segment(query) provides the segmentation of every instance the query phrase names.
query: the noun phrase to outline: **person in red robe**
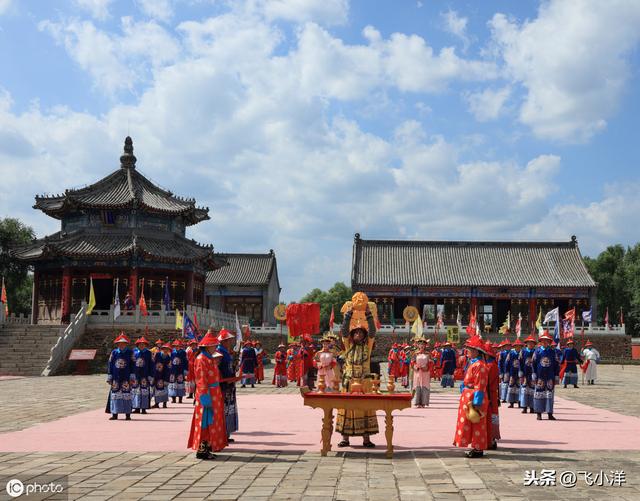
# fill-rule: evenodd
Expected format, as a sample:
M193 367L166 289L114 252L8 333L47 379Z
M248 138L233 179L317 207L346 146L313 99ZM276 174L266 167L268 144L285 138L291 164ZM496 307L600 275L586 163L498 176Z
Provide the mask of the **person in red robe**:
M257 358L256 375L256 383L259 384L265 379L264 374L264 360L266 356L266 352L262 347L260 340L254 340L254 347L256 351Z
M485 362L488 370L487 395L489 401L488 410L486 416L487 445L488 449L497 450L497 442L500 438L499 415L500 397L499 393L500 385L500 380L495 348L488 340L485 344Z
M388 355L388 372L389 376L393 376L395 380L399 382L402 375L402 362L400 348L398 344L394 343L391 348Z
M287 354L285 351L285 345L281 343L278 348L275 354L275 363L274 374L272 384L277 386L278 388L282 387L286 387L288 385L287 378Z
M435 342L434 349L431 353L432 358L434 366L434 370L433 371L432 376L434 380L439 381L441 378L442 367L441 366L441 346L439 342Z
M186 393L188 394L187 398L194 398L195 387L195 383L193 367L197 353L198 349L198 345L197 340L193 339L189 341L189 345L186 351L187 358L188 362L188 371L185 379Z
M296 367L295 360L296 350L295 343L291 343L286 353L287 355L287 376L289 382L296 382Z
M220 387L220 375L218 364L223 355L216 351L218 343L217 338L210 330L199 343L200 352L195 359L194 366L195 390L195 405L187 447L197 451L195 456L200 459L215 459L214 452L224 449L228 444L225 421L224 403Z
M488 411L489 401L487 393L488 370L483 357L486 348L483 341L477 336L473 336L466 343L469 360L469 365L466 371L457 416L453 445L464 449L470 445L472 449L466 452L466 456L470 458L482 457L487 447L487 422L486 415ZM474 419L473 414L478 413L479 420Z

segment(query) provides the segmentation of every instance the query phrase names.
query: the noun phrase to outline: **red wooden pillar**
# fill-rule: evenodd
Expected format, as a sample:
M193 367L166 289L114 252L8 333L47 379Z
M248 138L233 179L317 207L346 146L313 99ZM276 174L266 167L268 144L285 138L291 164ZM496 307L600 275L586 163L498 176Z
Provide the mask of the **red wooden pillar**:
M185 293L185 306L189 305L193 305L193 301L194 279L194 272L190 270L187 274L186 288Z
M35 269L33 279L32 302L32 324L37 324L38 319L39 307L39 290L40 272Z
M129 292L135 305L138 301L138 272L137 268L132 268L130 272L129 281Z
M537 316L536 305L536 299L534 298L530 298L529 301L529 325L530 333L536 332L535 331L535 324Z
M68 266L63 269L62 281L61 308L61 322L68 322L71 308L71 270Z

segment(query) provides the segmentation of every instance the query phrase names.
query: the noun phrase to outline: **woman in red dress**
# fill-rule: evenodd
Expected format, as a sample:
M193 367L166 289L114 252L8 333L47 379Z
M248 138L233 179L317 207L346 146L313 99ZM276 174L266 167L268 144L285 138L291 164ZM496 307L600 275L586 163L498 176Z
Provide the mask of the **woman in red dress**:
M499 394L499 389L500 381L496 359L495 347L488 341L485 343L486 353L487 376L488 378L487 386L488 410L486 418L487 422L487 443L488 449L497 450L497 442L500 438L499 421L499 407L500 403Z
M188 365L187 363L188 371L185 380L185 389L187 394L188 394L187 398L194 398L195 386L194 371L193 366L194 368L195 359L198 349L198 345L197 340L193 339L189 341L189 346L186 350Z
M275 354L275 363L274 374L273 378L272 383L278 387L287 387L287 355L285 351L285 345L281 343L278 348Z
M265 379L264 376L264 360L266 353L262 347L260 340L254 340L254 347L256 351L257 358L256 375L256 383L261 385L261 381Z
M220 451L228 445L225 422L224 403L220 387L220 376L218 365L221 354L216 352L218 341L210 330L199 344L201 349L194 362L195 392L195 406L188 443L188 447L196 450L196 457L200 459L215 459L214 451Z
M466 344L469 360L469 364L463 382L463 387L460 399L453 445L458 447L465 448L471 445L472 449L466 453L467 457L474 458L483 456L483 451L487 449L487 416L489 401L487 394L488 370L483 357L486 348L482 340L477 336L472 336ZM473 408L481 416L478 422L472 422L468 414Z

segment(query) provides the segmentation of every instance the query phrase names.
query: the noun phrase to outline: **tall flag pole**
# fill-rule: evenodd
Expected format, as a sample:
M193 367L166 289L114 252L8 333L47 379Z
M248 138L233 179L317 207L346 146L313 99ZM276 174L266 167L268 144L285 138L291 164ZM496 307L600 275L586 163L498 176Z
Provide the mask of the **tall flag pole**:
M517 339L520 339L521 335L521 331L522 327L521 328L522 320L522 316L520 311L518 314L518 318L515 329Z
M140 313L144 316L148 316L148 312L145 298L144 293L144 279L143 277L142 282L141 293L139 301Z
M331 312L329 320L329 332L332 333L333 333L334 324L335 320L334 306L332 304Z
M119 297L119 278L116 278L115 288L114 305L114 311L113 316L114 322L121 314L121 307Z
M90 315L96 305L96 301L95 294L92 281L92 279L90 276L90 282L89 301L87 306L86 315Z

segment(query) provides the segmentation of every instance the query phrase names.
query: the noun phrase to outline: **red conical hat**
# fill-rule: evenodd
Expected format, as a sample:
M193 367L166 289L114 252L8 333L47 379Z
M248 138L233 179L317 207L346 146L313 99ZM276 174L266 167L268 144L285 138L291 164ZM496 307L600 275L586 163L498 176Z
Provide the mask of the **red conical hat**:
M585 347L589 347L594 345L593 344L589 339L585 345Z
M163 349L167 349L171 350L172 348L172 346L167 342L168 343L164 343L161 348Z
M507 338L505 338L499 345L499 347L503 347L510 346L512 344L510 340Z
M156 340L155 345L162 345L165 343L161 340L163 339L161 339L160 338Z
M539 340L541 341L547 339L545 340L553 341L553 339L547 330L545 330L542 335L539 336Z
M172 346L177 347L182 347L183 345L182 341L179 339L177 339L172 342Z
M246 340L243 346L245 347L249 347L253 346L253 342L249 340L247 342Z
M149 344L149 341L143 336L142 336L135 341L135 345L142 344L142 343L147 344Z
M494 348L491 342L487 341L485 344L485 353L493 357L495 357L495 353Z
M567 344L567 345L571 343L571 344L575 344L575 343L572 337L570 337L565 340L565 344Z
M516 340L513 344L512 342L512 346L523 346L524 344L520 339L516 339Z
M481 338L480 337L476 335L469 338L466 343L465 343L468 348L471 348L476 349L480 351L485 352L485 345Z
M236 336L227 330L225 329L221 329L218 336L218 341L221 342L228 339L234 339Z
M119 336L114 340L114 344L122 343L126 343L129 344L130 342L129 338L127 337L123 331L119 334Z
M530 342L536 343L537 341L533 335L529 335L524 341L525 343Z
M215 346L219 344L218 337L214 335L214 334L210 329L199 343L198 345L201 347L211 346Z

